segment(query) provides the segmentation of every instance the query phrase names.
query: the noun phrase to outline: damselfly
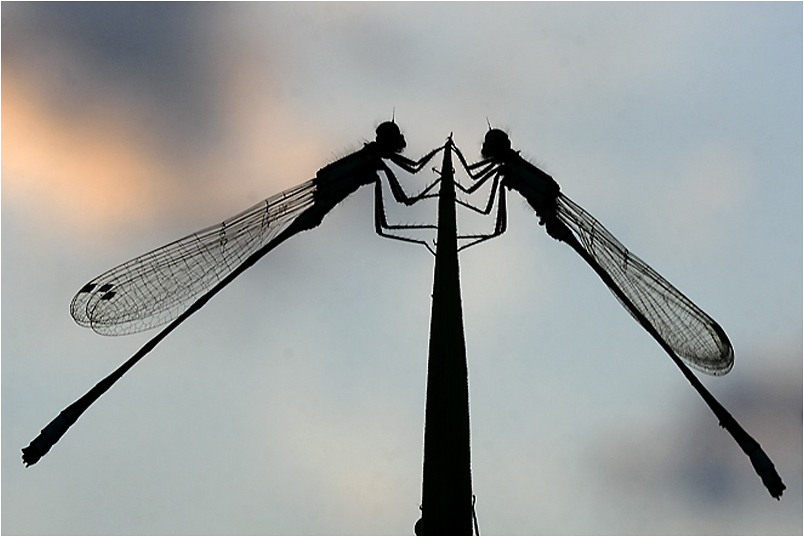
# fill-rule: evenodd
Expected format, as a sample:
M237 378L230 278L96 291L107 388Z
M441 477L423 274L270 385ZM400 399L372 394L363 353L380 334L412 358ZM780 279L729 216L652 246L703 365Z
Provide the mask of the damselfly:
M505 190L514 190L521 194L535 211L550 237L569 245L589 264L632 317L657 341L712 410L724 428L730 433L750 459L755 469L772 496L779 499L786 488L771 461L759 445L697 379L687 366L712 375L723 375L731 370L734 360L733 348L723 329L710 317L654 270L625 247L591 215L562 193L553 178L520 156L518 151L513 150L508 135L499 129L490 129L487 133L481 151L482 161L469 165L458 148L454 148L467 172L477 182L463 190L470 194L491 179L492 185L489 200L484 211L490 212L496 195L498 200L497 235L505 230Z
M211 298L270 251L290 237L319 225L327 213L361 186L374 184L375 190L375 229L380 236L419 243L423 241L396 233L399 229L435 227L431 225L389 224L385 215L381 175L387 179L393 196L400 203L410 205L427 196L435 182L415 196L407 196L387 161L412 174L419 172L443 146L414 161L402 155L406 142L397 125L391 121L378 125L375 141L319 170L314 179L269 198L231 218L131 260L102 274L82 287L72 301L70 311L77 323L107 335L130 334L171 322L128 360L74 403L63 410L22 452L25 466L33 465L48 452L80 415L127 371L181 323L207 303Z

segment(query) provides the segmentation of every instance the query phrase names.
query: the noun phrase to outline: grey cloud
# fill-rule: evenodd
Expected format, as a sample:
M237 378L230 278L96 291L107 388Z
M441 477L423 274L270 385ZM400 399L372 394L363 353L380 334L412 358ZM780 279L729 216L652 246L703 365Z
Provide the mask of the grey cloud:
M136 101L153 117L158 117L185 138L196 136L208 124L215 109L213 78L215 74L210 59L212 42L203 32L217 12L212 5L188 3L156 3L59 2L7 4L3 6L2 60L4 64L24 63L26 70L53 71L53 62L48 61L48 54L57 54L58 68L56 72L40 73L51 77L54 104L68 112L80 113L81 105L91 100L97 85Z

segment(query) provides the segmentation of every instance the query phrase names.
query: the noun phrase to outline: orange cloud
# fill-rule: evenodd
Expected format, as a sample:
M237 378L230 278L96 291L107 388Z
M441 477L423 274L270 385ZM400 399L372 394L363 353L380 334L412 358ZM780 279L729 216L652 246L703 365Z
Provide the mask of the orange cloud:
M39 94L35 84L4 67L2 87L2 171L4 204L19 204L57 212L54 216L86 229L100 230L111 221L120 224L148 215L168 174L166 166L150 151L142 136L128 127L134 123L121 108L107 102L94 103L84 114L68 117L53 110Z
M164 132L171 124L158 122L145 125L141 117L152 117L117 88L107 87L92 92L100 98L78 110L70 109L51 96L58 95L60 80L31 69L4 64L2 90L2 169L4 204L25 208L32 217L61 222L78 232L111 236L136 222L151 221L166 214L179 220L185 233L193 230L182 226L207 226L261 200L309 179L343 149L343 141L334 139L294 101L276 95L270 70L260 65L259 59L232 53L216 64L220 72L210 105L220 109L217 138L213 146L178 153L170 147L158 146L153 140L165 140ZM350 144L372 136L370 128L356 134Z

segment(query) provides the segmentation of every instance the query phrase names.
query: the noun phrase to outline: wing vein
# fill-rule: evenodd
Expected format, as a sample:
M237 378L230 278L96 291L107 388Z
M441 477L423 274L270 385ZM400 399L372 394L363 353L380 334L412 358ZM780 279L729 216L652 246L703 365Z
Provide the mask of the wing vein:
M178 317L199 296L230 274L252 254L277 235L313 203L314 183L309 181L265 200L218 224L204 229L126 262L96 277L78 292L71 303L71 313L76 322L105 335L119 335L133 333L162 325Z
M612 284L626 297L646 320L687 365L705 373L719 375L727 373L733 365L733 350L722 328L710 317L671 284L619 242L603 225L582 208L563 194L558 194L556 217L570 229L582 247L611 279ZM630 309L614 292L615 296L633 317Z

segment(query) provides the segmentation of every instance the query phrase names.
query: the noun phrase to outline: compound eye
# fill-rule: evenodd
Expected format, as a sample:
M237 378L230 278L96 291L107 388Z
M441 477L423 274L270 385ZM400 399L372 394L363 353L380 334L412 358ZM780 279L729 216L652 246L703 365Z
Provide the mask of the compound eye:
M486 134L481 152L483 157L490 158L500 157L510 150L511 146L510 141L507 134L501 130L497 129L491 129Z
M406 143L404 137L401 133L398 126L393 121L388 121L380 124L376 130L376 142L384 152L395 153L399 153L406 147Z

